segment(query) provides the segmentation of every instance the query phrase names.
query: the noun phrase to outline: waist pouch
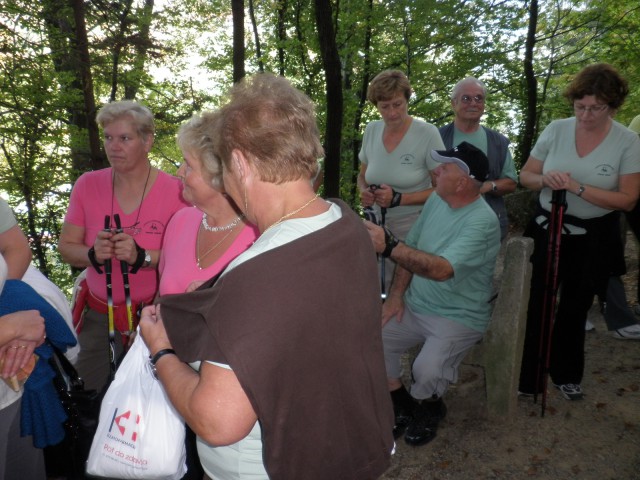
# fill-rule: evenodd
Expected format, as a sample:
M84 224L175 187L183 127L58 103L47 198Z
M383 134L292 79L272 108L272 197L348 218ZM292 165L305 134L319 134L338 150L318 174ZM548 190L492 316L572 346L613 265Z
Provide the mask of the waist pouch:
M72 308L73 325L77 333L81 333L84 314L86 307L101 314L108 314L109 308L107 303L94 296L88 288L86 280L83 280L79 285L75 303ZM139 321L138 310L147 302L132 302L131 308L132 310L132 328L129 327L126 303L117 304L113 306L114 329L127 335L135 330Z

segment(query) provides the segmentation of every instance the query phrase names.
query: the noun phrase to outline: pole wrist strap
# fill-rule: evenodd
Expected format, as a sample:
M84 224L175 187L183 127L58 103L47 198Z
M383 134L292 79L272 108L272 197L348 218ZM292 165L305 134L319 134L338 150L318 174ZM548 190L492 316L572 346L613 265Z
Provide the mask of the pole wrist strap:
M392 189L393 195L390 203L389 208L393 208L399 206L401 202L402 198L402 193L396 191Z
M134 241L136 247L137 253L136 261L131 266L131 268L130 273L135 274L142 266L145 260L146 253L145 249L141 247Z
M98 273L102 274L103 272L101 268L99 268L105 264L98 263L96 256L94 247L92 246L88 251L88 257L91 264L95 269Z

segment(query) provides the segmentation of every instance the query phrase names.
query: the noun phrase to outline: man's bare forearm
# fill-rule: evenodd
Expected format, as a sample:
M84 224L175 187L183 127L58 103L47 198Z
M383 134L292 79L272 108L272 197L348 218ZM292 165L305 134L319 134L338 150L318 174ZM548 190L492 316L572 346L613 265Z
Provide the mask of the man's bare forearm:
M442 257L431 254L408 246L401 241L393 250L390 257L400 266L409 272L426 278L438 281L444 281L453 277L453 269L450 263ZM396 281L394 276L394 282Z

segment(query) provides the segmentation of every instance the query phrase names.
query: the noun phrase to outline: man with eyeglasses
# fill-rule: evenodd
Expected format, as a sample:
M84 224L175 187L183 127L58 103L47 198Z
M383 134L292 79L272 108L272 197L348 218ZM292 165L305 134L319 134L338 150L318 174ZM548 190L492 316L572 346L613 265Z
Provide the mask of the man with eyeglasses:
M496 213L500 221L501 233L501 241L508 235L508 219L503 195L515 191L517 183L517 175L512 156L508 147L509 141L505 136L491 129L480 125L480 121L485 110L486 88L482 82L473 77L466 77L454 86L451 96L451 104L455 117L453 122L439 129L446 149L449 149L463 142L468 142L483 151L489 159L489 177L482 185L481 192L488 203Z

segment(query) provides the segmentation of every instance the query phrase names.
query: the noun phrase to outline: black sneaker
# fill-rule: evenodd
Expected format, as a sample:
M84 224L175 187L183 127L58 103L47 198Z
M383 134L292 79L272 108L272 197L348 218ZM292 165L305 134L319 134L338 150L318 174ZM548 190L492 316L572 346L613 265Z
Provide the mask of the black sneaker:
M447 411L446 406L441 398L434 401L429 401L423 400L416 409L413 420L408 426L404 437L406 442L411 445L418 446L427 444L435 438L438 426L440 421L445 418Z
M555 384L554 382L554 386L558 389L564 397L565 399L573 401L583 399L584 395L579 384Z
M414 412L417 406L415 399L411 396L404 386L391 392L390 393L392 401L395 419L394 423L393 432L394 439L396 439L402 435L413 419Z

